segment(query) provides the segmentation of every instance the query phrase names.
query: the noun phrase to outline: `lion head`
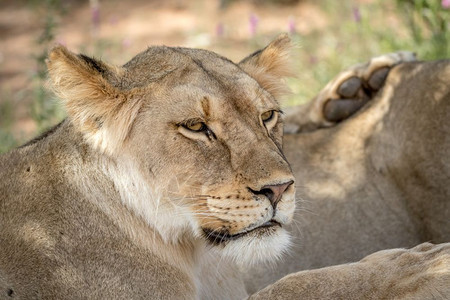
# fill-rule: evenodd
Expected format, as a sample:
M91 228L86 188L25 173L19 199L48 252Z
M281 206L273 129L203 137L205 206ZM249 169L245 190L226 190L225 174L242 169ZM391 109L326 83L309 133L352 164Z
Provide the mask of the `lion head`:
M289 243L289 236L283 227L292 220L295 205L294 196L294 177L282 151L282 112L276 99L285 89L282 80L284 76L290 75L289 64L286 59L290 44L288 36L281 36L266 47L236 64L212 52L195 49L163 47L151 47L120 67L81 55L76 55L61 46L55 47L50 54L48 64L50 78L55 92L63 101L74 130L80 133L89 146L111 162L105 169L111 176L124 204L145 220L166 242L175 243L181 239L192 238L202 240L237 261L252 262L271 259L280 255Z

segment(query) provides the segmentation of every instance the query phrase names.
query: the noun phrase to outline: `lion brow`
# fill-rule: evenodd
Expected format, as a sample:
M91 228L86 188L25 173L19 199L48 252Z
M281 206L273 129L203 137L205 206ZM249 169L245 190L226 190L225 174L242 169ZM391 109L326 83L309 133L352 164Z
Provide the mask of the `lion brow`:
M202 108L205 116L207 119L210 115L210 107L209 98L205 96L204 96L201 101Z

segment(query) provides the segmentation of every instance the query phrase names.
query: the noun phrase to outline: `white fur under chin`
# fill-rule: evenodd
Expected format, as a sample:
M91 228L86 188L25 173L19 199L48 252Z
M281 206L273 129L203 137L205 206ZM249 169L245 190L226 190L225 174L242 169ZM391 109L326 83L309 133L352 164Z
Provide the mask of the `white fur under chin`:
M124 204L145 220L152 228L156 229L165 242L176 243L188 232L194 234L195 223L188 209L177 205L173 203L166 197L164 197L164 192L162 188L153 186L142 177L137 166L130 161L122 159L105 169L106 173L112 178Z
M251 233L236 240L228 242L222 250L221 248L221 253L225 258L230 259L236 264L241 267L247 267L265 262L271 262L280 259L289 248L291 244L291 236L284 228L277 228L275 232L262 236L253 236Z

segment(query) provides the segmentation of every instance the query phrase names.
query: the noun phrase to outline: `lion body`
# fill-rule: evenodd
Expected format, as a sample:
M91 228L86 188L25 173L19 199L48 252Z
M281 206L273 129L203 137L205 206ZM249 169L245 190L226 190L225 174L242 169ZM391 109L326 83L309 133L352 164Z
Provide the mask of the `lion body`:
M297 222L290 226L290 230L296 238L290 257L278 264L276 270L268 276L264 270L253 270L247 281L251 291L256 291L277 279L292 272L317 268L356 261L373 252L388 248L409 247L428 241L439 243L450 241L450 136L450 87L447 82L450 77L450 62L446 61L405 63L393 68L386 80L383 90L357 115L334 126L304 133L284 135L284 151L293 169L298 184L297 193L300 209L294 218ZM287 122L295 122L295 115L287 116Z
M422 121L420 135L409 137L413 129L398 129L392 121L403 103L387 92L403 93L405 79L390 80L384 94L358 116L332 128L285 137L284 146L302 188L300 196L308 200L320 216L301 214L297 216L303 225L300 233L293 227L294 234L302 237L302 247L294 246L295 260L285 261L272 275L259 268L246 274L252 276L246 287L237 269L273 260L282 255L290 241L284 228L293 218L295 205L293 175L281 149L282 122L278 117L279 107L273 96L283 91L278 78L290 74L284 61L289 39L282 37L237 65L208 51L177 48L155 47L140 54L122 67L117 67L56 47L50 55L49 71L56 93L61 97L69 117L50 132L0 157L0 298L24 299L240 299L289 272L359 259L377 249L413 245L425 239L448 240L446 213L448 190L425 199L434 199L432 205L424 204L420 188L427 185L397 181L405 176L415 179L410 168L416 165L415 158L432 148L436 156L427 162L435 184L443 185L442 172L448 172L448 159L442 155L448 147L448 121L448 89L433 100L436 106ZM308 297L307 285L312 284L319 286L308 295L331 300L335 295L321 283L325 278L337 285L342 278L347 285L340 296L350 298L365 294L355 281L371 275L370 296L385 292L384 285L398 281L413 272L418 282L426 275L430 277L419 286L416 296L431 289L442 292L446 286L449 246L435 247L426 245L414 250L395 250L357 264L294 274L254 296L263 299L281 288L284 292L275 294L280 297L298 293ZM398 140L422 142L430 138L441 142L418 148L393 143ZM384 152L386 143L403 153L410 153L407 161L399 160L393 151ZM418 97L411 97L408 107L413 113L417 108ZM416 190L411 194L411 184Z

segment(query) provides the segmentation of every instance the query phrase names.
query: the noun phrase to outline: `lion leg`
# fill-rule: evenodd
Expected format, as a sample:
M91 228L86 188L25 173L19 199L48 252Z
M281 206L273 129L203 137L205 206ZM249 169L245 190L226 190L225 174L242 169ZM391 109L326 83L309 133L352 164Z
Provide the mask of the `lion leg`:
M450 243L435 245L425 243L410 249L393 249L380 251L368 256L356 263L335 266L291 274L283 278L253 295L249 299L255 300L272 299L419 299L423 300L430 299L448 299L450 295Z
M285 132L292 133L306 132L325 127L330 127L350 117L376 96L379 90L381 90L391 68L399 63L417 60L414 53L403 51L387 54L372 58L369 62L362 64L355 65L340 73L331 81L326 86L312 101L289 112L285 120Z

